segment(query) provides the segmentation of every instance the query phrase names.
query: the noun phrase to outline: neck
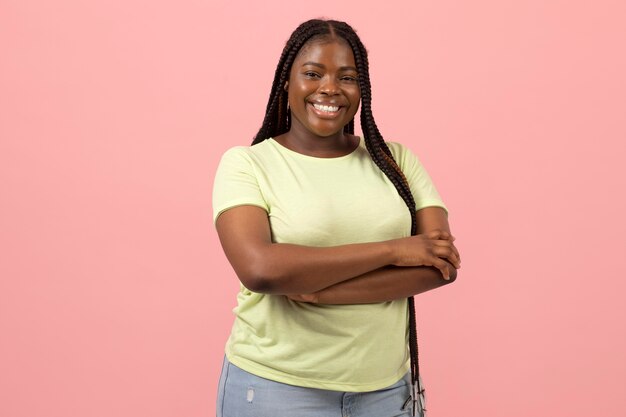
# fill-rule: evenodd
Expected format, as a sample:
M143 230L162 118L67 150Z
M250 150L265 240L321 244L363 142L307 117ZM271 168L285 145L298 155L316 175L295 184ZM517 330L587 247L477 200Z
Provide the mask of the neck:
M292 118L292 125L289 131L274 138L278 142L282 145L296 152L311 156L320 157L329 157L329 158L341 156L351 153L359 143L355 136L340 131L328 136L320 136L316 135L305 128Z

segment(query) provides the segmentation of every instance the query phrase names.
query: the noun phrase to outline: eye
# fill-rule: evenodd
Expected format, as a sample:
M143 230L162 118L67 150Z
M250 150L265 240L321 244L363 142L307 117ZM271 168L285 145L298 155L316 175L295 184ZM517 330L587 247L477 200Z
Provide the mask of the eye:
M340 79L343 81L351 82L355 82L357 81L357 77L353 76L345 76Z
M303 73L305 74L304 75L309 78L318 78L321 76L315 72L311 71L307 71Z

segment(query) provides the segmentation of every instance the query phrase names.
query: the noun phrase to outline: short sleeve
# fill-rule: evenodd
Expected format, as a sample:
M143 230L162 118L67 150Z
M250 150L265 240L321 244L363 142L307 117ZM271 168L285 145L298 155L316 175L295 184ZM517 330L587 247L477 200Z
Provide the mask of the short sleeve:
M435 206L442 207L448 214L448 210L437 190L430 176L415 154L408 148L400 143L392 142L386 142L408 182L415 201L416 211L426 207Z
M227 150L223 155L220 161L215 175L212 199L213 211L213 222L215 223L219 215L228 209L236 206L245 205L253 205L258 206L268 211L268 206L263 197L256 177L253 163L246 151L246 147L239 146Z

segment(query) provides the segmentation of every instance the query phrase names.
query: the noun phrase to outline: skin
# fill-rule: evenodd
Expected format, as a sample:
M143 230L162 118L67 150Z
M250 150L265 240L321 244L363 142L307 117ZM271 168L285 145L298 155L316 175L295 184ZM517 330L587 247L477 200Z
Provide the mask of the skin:
M343 127L356 115L360 102L360 91L358 86L356 66L352 51L345 41L329 41L324 39L308 43L301 50L294 61L288 82L285 87L288 93L292 119L290 131L273 139L284 146L302 154L318 157L338 157L352 152L359 145L359 138L353 135L344 134ZM312 103L341 106L336 114L316 111Z
M460 264L460 257L450 230L445 211L438 207L428 207L417 211L418 234L410 237L383 241L327 247L309 247L300 245L272 243L268 214L260 207L244 205L228 209L217 218L216 227L224 252L244 286L254 292L287 296L291 301L330 304L351 304L383 302L404 298L433 289L454 281ZM358 109L360 98L353 53L344 40L308 42L295 59L286 88L288 92L292 118L291 130L273 139L284 146L302 154L318 157L338 157L352 152L358 145L359 137L343 133L343 128L354 116ZM338 112L324 113L313 108L312 102L339 106Z

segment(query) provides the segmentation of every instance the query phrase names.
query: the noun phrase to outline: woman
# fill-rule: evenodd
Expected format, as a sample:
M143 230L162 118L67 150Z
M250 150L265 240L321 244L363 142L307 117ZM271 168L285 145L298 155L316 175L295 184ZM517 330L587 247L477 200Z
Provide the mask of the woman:
M356 416L380 417L423 413L423 392L419 375L412 296L454 281L461 261L447 222L447 210L424 168L409 149L398 143L384 141L372 116L367 52L352 27L341 21L310 20L300 25L290 37L279 60L263 124L251 146L230 148L222 157L215 178L213 206L215 224L224 252L241 282L232 333L227 343L218 395L217 416L293 417ZM354 136L354 117L360 105L363 137Z

